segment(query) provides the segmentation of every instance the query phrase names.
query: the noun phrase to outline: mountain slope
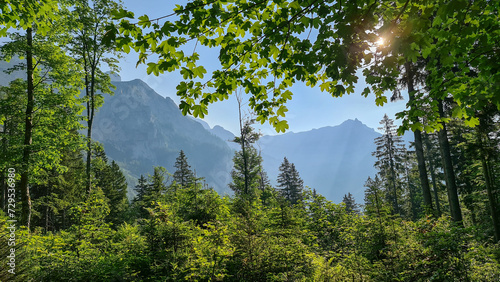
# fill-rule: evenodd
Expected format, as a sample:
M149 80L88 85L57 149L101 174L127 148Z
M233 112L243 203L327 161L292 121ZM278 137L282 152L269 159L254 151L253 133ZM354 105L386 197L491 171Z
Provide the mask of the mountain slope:
M326 198L339 203L346 192L351 192L358 203L362 203L364 199L364 183L368 176L375 176L376 170L372 167L376 159L370 154L376 149L373 140L380 134L357 120L348 120L338 126L321 128L299 133L290 133L274 136L265 136L260 139L259 144L264 161L264 167L273 181L279 173L279 167L285 156L294 163L304 181L305 185L315 189Z
M153 166L165 166L169 172L174 173L173 165L180 150L184 150L192 169L196 170L197 175L205 177L209 185L213 186L221 193L228 192L227 184L229 180L232 152L222 140L204 129L202 125L195 121L182 115L175 103L169 98L164 98L155 92L145 83L140 80L135 80L126 82L112 81L116 87L114 96L106 95L104 104L97 114L93 138L102 143L108 156L119 163L123 169L130 173L129 177L136 178L143 174L153 173Z
M264 161L263 165L271 180L272 184L276 186L276 180L279 173L279 168L285 156L295 164L306 185L316 190L330 200L337 202L342 201L342 197L350 191L358 203L362 203L364 199L364 184L368 176L374 176L376 171L373 165L376 159L370 154L375 150L374 139L381 134L363 124L357 120L348 120L338 126L328 127L297 133L290 132L282 135L266 136L261 137L256 146L261 152ZM216 125L213 129L208 128L211 132L226 141L234 139L234 134ZM238 144L227 142L232 149L239 150Z

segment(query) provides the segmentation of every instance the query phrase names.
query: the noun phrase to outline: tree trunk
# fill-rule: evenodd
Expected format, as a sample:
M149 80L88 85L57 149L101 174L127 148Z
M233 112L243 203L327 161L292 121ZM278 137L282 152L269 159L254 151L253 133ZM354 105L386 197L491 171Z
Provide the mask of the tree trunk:
M433 158L430 156L428 156L428 160L429 164L431 179L433 188L433 192L435 200L437 216L441 217L442 213L441 211L438 193L438 189L435 172L435 167ZM430 140L428 135L425 135L425 141L426 139L425 146L426 144L428 154L431 154L430 153L432 149L432 144Z
M410 175L408 162L405 162L405 170L407 185L410 198L411 212L411 216L412 220L416 220L418 216L417 209L417 207L415 203L415 197L414 192L411 186L411 180Z
M462 214L459 201L458 193L455 176L454 170L451 157L450 147L448 139L446 124L443 122L440 124L444 127L438 132L438 138L440 146L441 155L443 162L444 171L446 182L449 203L451 216L453 221L458 222L462 222ZM438 99L438 104L440 117L444 117L444 113L442 101Z
M249 187L248 178L248 157L246 154L245 145L246 137L245 130L243 126L241 110L241 101L239 97L238 99L239 120L240 130L242 155L243 159L244 167L244 195L248 195L248 185Z
M500 221L498 217L497 207L497 203L495 195L495 191L490 172L490 165L488 159L488 154L483 143L483 134L478 128L477 133L477 138L481 152L481 161L482 169L485 181L489 203L490 209L490 214L492 219L492 223L494 228L494 236L496 242L500 241Z
M92 191L91 170L92 150L92 138L91 140L92 132L92 126L93 118L89 116L91 116L91 112L89 108L90 104L91 103L87 102L87 113L88 117L87 128L87 145L86 168L87 186L87 190L90 195L91 189Z
M422 138L420 130L414 130L414 136L415 140L414 140L417 159L418 164L419 176L422 188L422 192L424 201L424 209L426 213L434 213L431 194L430 189L424 155L422 143ZM406 61L405 67L407 75L407 80L409 99L411 103L414 99L414 80L412 68L410 63ZM418 116L411 121L418 122Z
M28 230L30 229L31 213L31 200L28 182L29 172L29 167L31 148L32 140L33 122L34 96L33 71L33 57L32 50L33 44L32 39L32 29L28 28L26 31L27 45L26 55L27 69L27 104L25 114L25 126L22 165L20 186L21 192L22 215L21 222L27 226Z

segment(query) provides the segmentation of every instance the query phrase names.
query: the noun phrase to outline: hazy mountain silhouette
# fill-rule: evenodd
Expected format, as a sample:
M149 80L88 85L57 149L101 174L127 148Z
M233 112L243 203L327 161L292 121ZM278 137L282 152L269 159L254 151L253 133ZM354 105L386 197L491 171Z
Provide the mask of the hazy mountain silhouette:
M200 123L182 115L176 104L169 98L162 97L141 80L123 82L115 80L113 82L116 87L114 96L105 95L105 103L96 115L93 139L102 143L108 156L119 163L122 168L128 172L129 183L142 174L152 173L154 166L164 166L169 172L174 173L173 165L180 150L184 150L192 169L196 171L197 175L205 177L208 184L217 188L220 193L228 192L229 172L231 168L232 151L222 140L205 129Z

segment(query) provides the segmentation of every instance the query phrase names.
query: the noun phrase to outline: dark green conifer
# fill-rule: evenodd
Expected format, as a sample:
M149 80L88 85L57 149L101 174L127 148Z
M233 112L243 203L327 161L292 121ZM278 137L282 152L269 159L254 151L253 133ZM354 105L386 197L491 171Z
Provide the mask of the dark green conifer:
M296 169L294 164L289 162L285 156L284 160L279 169L280 173L278 176L278 186L281 190L282 195L292 204L296 204L301 198L302 200L303 181L300 177L298 172Z
M178 157L177 158L175 163L174 166L176 170L173 175L173 180L182 188L186 188L193 184L195 180L195 175L187 161L187 158L183 150L181 150Z
M397 135L396 131L396 127L393 120L386 115L384 117L380 122L382 126L378 128L383 131L383 135L379 137L375 138L376 151L371 154L377 158L375 166L379 171L380 177L384 180L386 188L385 198L392 204L393 212L397 214L401 212L401 204L399 200L402 193L401 185L402 163L406 156L406 150L404 147L402 137Z
M345 205L345 208L348 213L354 213L358 214L359 212L359 207L358 203L357 205L353 196L349 191L348 194L345 194L342 201Z

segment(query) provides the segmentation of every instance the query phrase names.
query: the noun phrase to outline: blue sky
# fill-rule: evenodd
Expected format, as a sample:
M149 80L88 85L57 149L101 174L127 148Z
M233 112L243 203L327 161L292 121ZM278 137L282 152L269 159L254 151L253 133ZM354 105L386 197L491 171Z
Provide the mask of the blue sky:
M299 132L327 126L334 126L340 124L348 119L358 119L369 127L377 129L380 121L385 114L394 119L396 113L404 110L407 101L406 94L404 100L387 104L382 107L375 106L375 99L373 94L365 98L360 95L365 86L364 78L360 77L360 81L356 87L355 93L338 98L333 98L327 93L320 91L319 87L311 88L304 84L298 83L292 87L293 99L287 103L288 110L286 118L290 127L288 131ZM124 57L120 62L122 80L126 81L139 78L144 81L158 93L163 96L167 96L179 103L175 88L182 78L177 72L161 74L158 77L146 74L146 68L143 64L136 69L137 54L131 53ZM209 108L209 114L203 119L211 126L220 125L234 133L238 132L238 109L235 97L232 94L231 99L213 104ZM147 1L124 0L123 4L125 8L134 12L136 17L146 14L151 18L160 17L170 13L176 4L183 4L187 1L145 0ZM208 76L217 64L218 50L201 50L198 46L197 50L200 55L200 61L208 70ZM275 130L267 123L256 127L269 136L276 134Z

